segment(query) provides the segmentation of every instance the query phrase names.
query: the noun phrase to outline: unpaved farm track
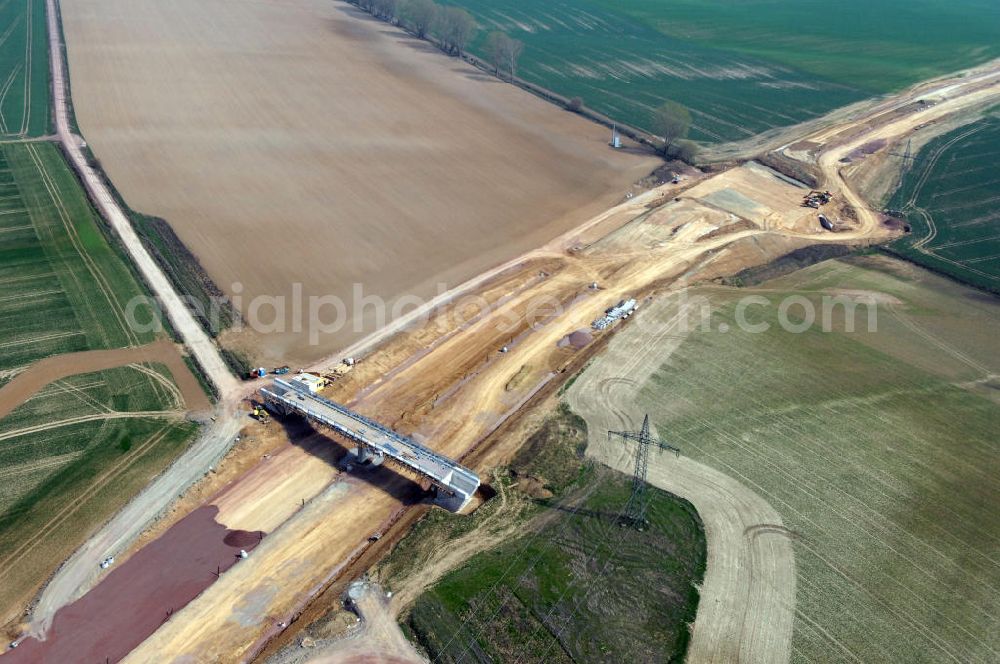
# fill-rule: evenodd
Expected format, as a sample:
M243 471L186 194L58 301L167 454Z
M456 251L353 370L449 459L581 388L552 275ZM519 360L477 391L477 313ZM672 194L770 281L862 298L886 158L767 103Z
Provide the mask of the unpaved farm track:
M704 522L708 547L707 565L687 660L694 664L705 662L787 662L791 656L791 631L794 619L796 575L793 548L778 513L761 497L737 480L686 457L652 453L649 460L648 477L651 484L691 501ZM632 326L615 337L601 356L588 367L568 391L566 398L573 410L587 421L589 436L588 454L625 473L631 473L633 464L632 449L607 440L607 430L635 429L644 414L636 408L638 390L684 340L689 311L670 300L661 300L639 314ZM655 321L659 312L672 309L680 310L662 326L652 330L646 321Z
M44 588L32 613L30 633L37 636L44 634L57 610L86 592L97 578L98 562L112 552L124 549L179 495L224 455L239 430L240 422L232 411L239 396L239 384L230 373L216 346L187 309L167 278L139 240L127 217L97 172L89 165L81 147L82 139L72 133L69 108L69 84L65 69L57 0L46 0L54 114L58 139L70 163L84 184L91 200L118 236L144 281L156 297L177 333L223 398L217 410L217 421L206 428L195 443L172 465L68 559Z
M46 385L72 375L95 372L136 363L148 362L164 364L170 371L183 396L189 410L207 410L211 405L197 380L185 363L175 347L170 341L162 340L143 346L122 349L86 351L55 356L40 360L23 371L0 389L0 419L7 415Z
M162 304L165 313L208 377L223 395L234 391L237 385L212 340L201 327L187 308L166 276L142 244L131 225L129 218L113 196L100 176L89 164L81 148L81 139L73 134L70 123L68 99L69 91L63 56L58 4L56 0L47 0L47 17L52 75L52 89L57 135L71 165L83 181L91 200L96 204L103 218L112 226L147 285Z

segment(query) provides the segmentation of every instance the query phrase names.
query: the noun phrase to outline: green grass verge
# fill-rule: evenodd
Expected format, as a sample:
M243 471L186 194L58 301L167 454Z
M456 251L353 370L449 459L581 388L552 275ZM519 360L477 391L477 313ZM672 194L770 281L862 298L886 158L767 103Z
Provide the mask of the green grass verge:
M432 549L439 551L465 536L474 537L501 521L516 532L499 545L477 554L418 597L403 626L436 662L553 662L681 661L687 648L687 622L692 622L698 598L695 586L704 574L705 544L701 523L688 502L651 488L650 528L642 533L621 526L617 519L629 496L631 479L583 460L586 434L584 422L563 406L525 444L500 482L504 482L504 508L497 497L470 517L457 517L434 510L398 545L381 569L387 583L412 571ZM517 500L525 501L523 508L510 508Z
M121 207L129 217L133 227L147 250L170 280L177 292L186 298L189 310L210 336L215 337L238 321L239 315L222 292L212 280L194 255L180 239L166 220L158 217L143 214L132 210L104 173L103 166L88 146L84 151L89 164L101 174L107 186ZM226 357L231 369L239 376L239 366Z

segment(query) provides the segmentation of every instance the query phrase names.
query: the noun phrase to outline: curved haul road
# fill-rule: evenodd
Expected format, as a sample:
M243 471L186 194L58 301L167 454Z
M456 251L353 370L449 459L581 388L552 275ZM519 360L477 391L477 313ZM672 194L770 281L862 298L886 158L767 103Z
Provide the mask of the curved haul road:
M686 457L652 453L649 459L648 482L690 500L703 520L707 543L707 564L687 659L690 663L757 662L777 663L789 661L795 602L796 574L793 548L778 513L759 495L730 476ZM650 328L660 312L675 305L669 300L660 300L639 312L639 321L615 336L602 354L587 368L566 394L569 405L587 421L589 436L588 453L604 463L629 475L632 471L634 450L608 440L604 432L615 429L635 429L643 414L637 405L638 391L687 336L681 330L689 312L684 308L656 329Z
M71 131L67 101L68 88L63 56L57 0L47 0L47 18L55 121L58 140L85 186L91 199L121 239L131 259L152 292L156 296L174 328L222 397L216 420L183 455L67 560L44 589L32 614L30 633L37 638L43 638L57 610L82 595L98 577L98 562L128 546L142 532L153 517L163 512L175 498L202 476L206 469L223 456L239 431L240 419L234 416L239 393L239 384L229 371L215 344L189 312L165 275L143 246L125 214L100 177L89 165L81 148L82 140Z

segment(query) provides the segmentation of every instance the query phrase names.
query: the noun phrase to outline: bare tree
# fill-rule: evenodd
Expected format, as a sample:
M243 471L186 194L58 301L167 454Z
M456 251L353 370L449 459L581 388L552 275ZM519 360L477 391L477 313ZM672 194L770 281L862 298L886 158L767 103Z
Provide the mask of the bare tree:
M676 141L685 137L690 129L691 121L691 115L687 108L677 102L669 101L658 108L654 113L652 121L652 127L654 131L663 141L663 151L665 156Z
M375 16L391 23L398 17L398 0L371 0L372 4L372 12Z
M509 38L506 43L505 56L512 83L516 75L517 64L525 45L517 39Z
M493 31L487 37L484 47L485 52L490 62L494 66L496 75L500 78L500 70L502 66L507 69L512 81L516 73L517 62L523 50L523 43L499 31Z
M440 9L433 29L440 42L443 50L461 57L465 48L474 36L478 29L478 25L470 13L462 8L448 6Z
M500 77L500 67L505 64L505 58L504 51L505 47L504 42L510 39L504 32L494 30L488 34L484 44L484 51L488 60L494 67L496 76Z
M404 8L407 25L413 30L417 37L422 38L426 37L431 27L435 22L440 9L436 3L432 0L408 0Z

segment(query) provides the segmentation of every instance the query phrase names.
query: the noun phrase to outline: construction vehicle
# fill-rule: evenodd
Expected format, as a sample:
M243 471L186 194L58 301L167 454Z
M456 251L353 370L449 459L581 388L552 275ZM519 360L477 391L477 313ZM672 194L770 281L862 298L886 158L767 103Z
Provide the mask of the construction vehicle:
M254 418L263 423L268 423L270 415L264 406L256 403L254 403L252 413Z
M822 205L829 203L832 198L832 193L829 191L823 191L813 190L804 196L803 206L817 209Z
M833 224L824 214L818 215L821 226L825 229L829 231L834 231L835 229Z

